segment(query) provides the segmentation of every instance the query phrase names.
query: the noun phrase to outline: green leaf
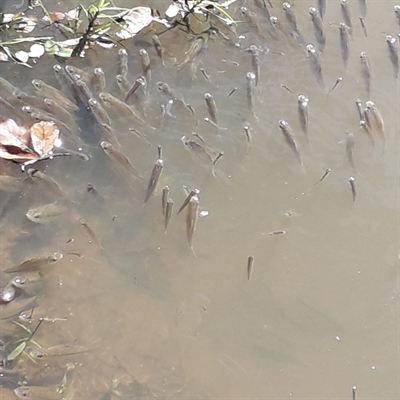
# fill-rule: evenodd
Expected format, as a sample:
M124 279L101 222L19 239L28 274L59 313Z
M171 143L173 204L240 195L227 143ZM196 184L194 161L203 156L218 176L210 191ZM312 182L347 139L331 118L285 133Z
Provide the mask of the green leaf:
M53 54L57 52L59 48L55 42L51 40L45 43L45 49L47 53L52 54Z
M16 359L24 350L26 346L26 341L24 341L13 350L7 357L7 361L12 361Z
M71 57L73 50L72 48L61 48L56 54L61 57L67 58Z

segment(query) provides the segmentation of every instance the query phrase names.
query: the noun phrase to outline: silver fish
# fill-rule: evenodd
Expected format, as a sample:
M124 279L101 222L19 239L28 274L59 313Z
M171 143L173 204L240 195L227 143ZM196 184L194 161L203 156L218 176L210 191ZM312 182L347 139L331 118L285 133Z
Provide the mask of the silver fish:
M399 49L397 45L397 41L396 38L391 35L387 35L386 37L386 41L388 46L389 53L389 57L392 64L394 77L397 78L399 74L399 56L398 58Z
M92 78L92 73L71 65L66 65L65 68L66 74L70 77L73 82L76 82L76 80L83 80L89 86Z
M304 40L298 28L296 15L294 13L291 8L291 7L290 3L286 2L282 3L283 10L285 13L286 19L290 28L297 38L300 44L304 43Z
M120 76L126 77L128 72L128 54L126 50L122 48L118 51L117 70L117 75L122 75Z
M108 142L114 143L118 146L121 147L121 145L119 141L118 140L117 135L115 131L110 125L104 123L100 125L100 137L104 140Z
M177 214L178 214L186 208L190 201L192 197L197 196L199 196L200 192L200 190L196 188L195 188L191 190L190 191L184 201L182 205L178 211Z
M125 94L129 91L132 85L126 77L126 76L119 74L116 76L116 80L119 87L122 93Z
M305 95L301 94L298 97L298 112L300 124L301 127L306 136L307 142L309 142L308 133L308 112L309 114L308 108L308 104L309 100Z
M101 141L100 145L106 154L108 156L118 165L122 167L130 172L138 178L138 179L143 180L143 179L133 166L129 159L123 154L115 149L112 144L106 141Z
M325 85L322 72L322 68L321 63L315 47L311 44L306 45L307 57L309 59L312 72L316 78L317 81L319 85L323 88L325 88Z
M343 80L343 77L338 77L335 82L331 89L328 92L328 94L334 90Z
M193 154L197 156L201 162L205 164L211 165L213 164L213 160L211 156L205 148L194 140L190 140L187 136L182 136L181 140L185 148Z
M199 207L199 199L197 196L193 196L190 200L188 206L188 210L187 214L186 223L187 238L190 246L193 252L193 248L192 244L194 232L195 232L197 223Z
M164 222L165 232L166 232L172 215L173 207L174 203L172 199L168 199L167 203L166 204L164 218Z
M359 118L360 120L364 120L364 116L363 105L360 99L358 97L356 100L356 105L359 116Z
M207 93L204 94L204 97L207 107L210 117L211 121L218 125L217 110L216 104L213 96L212 95L212 94L207 92Z
M165 185L162 192L162 206L163 214L165 217L167 203L169 199L169 197L170 189L168 185Z
M252 274L254 263L254 256L250 256L248 257L247 266L247 275L249 281L250 279Z
M380 112L375 103L371 101L367 101L366 104L366 109L371 113L372 117L371 120L372 118L371 124L378 134L380 134L384 141L385 143L386 141L386 136L384 124L384 121Z
M348 27L350 35L352 34L352 26L350 9L348 0L341 0L340 4L343 20L346 26Z
M341 22L342 23L339 23L340 44L342 60L345 67L346 69L347 65L349 56L349 33L348 28L345 23Z
M346 134L345 146L347 159L351 167L355 170L354 157L353 155L354 153L355 140L354 135L351 131L348 130Z
M285 141L295 155L301 166L303 167L303 165L301 155L298 148L292 131L290 126L287 121L283 120L279 120L279 126L284 136Z
M104 92L106 85L105 75L103 69L98 67L93 70L93 75L91 81L91 87L93 92L97 93Z
M138 77L132 85L131 84L126 94L124 100L124 102L127 102L133 95L137 96L136 92L137 92L139 88L141 88L145 89L147 85L145 77Z
M367 10L366 0L358 0L360 13L361 15L364 19L366 18Z
M310 7L309 10L309 14L311 18L311 20L313 24L313 28L314 34L319 46L318 46L320 51L323 52L325 47L326 41L326 36L324 31L323 22L323 21L318 11L315 7Z
M400 28L400 4L399 6L398 4L394 6L394 10L397 22Z
M326 12L326 8L327 0L318 0L318 10L321 17L323 19Z
M260 73L260 62L259 49L254 45L250 45L248 49L246 50L250 53L251 57L251 62L252 72L254 73L255 77L255 83L256 87L258 84Z
M160 59L163 65L164 65L164 51L158 36L157 35L153 35L152 37L152 41L154 46L155 51L157 55Z
M62 89L63 94L68 98L71 99L75 98L74 97L74 91L72 83L74 83L73 82L65 70L61 65L57 64L56 63L53 67L53 71L59 84ZM75 104L75 109L77 110L78 108Z
M50 98L56 101L61 105L71 110L76 110L78 109L77 105L73 103L59 90L45 83L41 80L37 79L33 79L32 84L35 90L40 97L45 98Z
M73 117L71 113L54 100L53 99L45 98L44 100L45 110L47 111L54 116L70 126L72 130L79 131L79 127L76 122L76 118Z
M360 54L361 74L364 81L368 99L370 97L371 87L371 67L369 58L366 52L361 52Z
M348 180L349 180L350 185L352 194L352 198L353 202L355 201L356 197L356 186L355 181L356 181L355 177L351 176L350 176Z
M317 184L322 182L329 176L332 171L331 169L327 168L324 173L321 177L317 183Z
M362 128L367 135L369 139L371 142L372 146L376 145L371 131L368 125L365 120L360 120L359 125L360 123L360 128Z
M80 217L79 222L83 227L91 239L93 243L95 243L100 249L104 250L104 249L101 245L97 237L97 236L86 220Z
M367 31L366 24L362 16L359 16L360 23L365 37L368 37Z
M55 253L44 254L44 255L32 258L25 261L20 264L10 267L6 268L3 272L8 273L20 272L33 271L39 271L45 266L56 263L64 257L62 253L53 252Z
M16 288L13 283L13 280L10 280L1 292L0 294L0 298L1 302L8 303L12 301L15 297L16 293Z
M140 49L139 54L141 59L142 71L143 75L145 78L147 83L147 87L149 87L151 79L151 66L150 57L148 53L145 49Z
M120 117L131 119L136 123L143 127L148 125L146 123L137 111L135 111L133 107L131 107L122 101L108 93L100 93L99 96L100 99L107 109L112 111Z
M88 86L85 81L81 80L82 79L78 79L74 82L74 86L76 89L77 94L80 99L84 104L86 107L88 104L89 99L94 98L94 94L93 93Z
M21 313L34 307L36 303L36 297L24 298L19 297L4 305L0 306L0 320L2 320L10 318L20 314Z
M40 224L44 224L52 221L67 211L67 207L64 206L56 202L42 205L31 209L25 214L27 219L35 223Z
M42 172L32 168L28 168L30 169L27 169L27 173L32 180L36 182L39 182L46 186L48 190L49 190L55 194L62 197L66 195L65 194L58 183L52 178L46 174Z
M155 191L157 187L160 176L161 176L164 165L164 161L160 158L158 159L157 159L154 165L150 179L148 184L146 196L144 202L148 202L146 201L152 196Z
M246 77L246 94L248 110L255 116L254 111L254 101L255 93L256 81L256 77L254 73L252 72L247 72Z
M65 344L66 345L59 345L46 348L41 347L33 350L30 353L31 356L36 359L42 359L46 357L59 356L65 356L88 352L89 348L84 346Z
M27 105L44 110L46 110L46 105L43 98L40 98L35 96L31 96L24 92L18 89L13 93L13 97L25 105Z
M88 105L94 116L99 125L106 125L111 126L111 120L107 112L98 101L91 97L88 101Z

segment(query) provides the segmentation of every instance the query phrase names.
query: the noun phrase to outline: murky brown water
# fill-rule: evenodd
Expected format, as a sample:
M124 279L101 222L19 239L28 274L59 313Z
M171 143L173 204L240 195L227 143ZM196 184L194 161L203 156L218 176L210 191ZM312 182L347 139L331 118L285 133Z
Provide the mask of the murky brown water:
M145 119L159 130L146 130L150 146L132 133L120 132L119 139L126 154L145 179L144 183L115 169L98 144L95 122L84 109L77 115L84 143L81 148L92 157L87 162L65 157L41 163L40 168L57 180L73 200L68 213L46 226L33 224L24 217L29 208L55 200L29 182L24 190L15 194L1 193L1 239L2 269L48 251L64 252L64 257L47 276L30 325L35 326L40 316L67 320L43 323L34 338L43 348L65 343L88 346L89 352L34 364L24 355L19 362L28 372L28 384L55 385L62 379L67 361L76 362L68 398L101 398L105 392L118 399L116 392L111 392L113 379L122 398L337 398L350 399L355 384L359 398L399 399L399 129L399 81L394 79L384 35L398 31L393 11L394 1L368 1L367 39L359 25L357 1L350 1L354 29L347 71L342 65L337 24L341 19L339 2L329 2L325 19L327 42L321 61L327 89L342 75L344 81L330 94L320 88L310 70L305 52L295 41L263 39L245 23L238 22L237 32L246 36L237 47L211 39L200 63L212 79L210 84L198 70L193 80L187 68L179 69L168 61L164 67L156 56L148 35L126 43L129 56L129 80L134 81L141 73L139 49L147 47L152 63L152 79ZM359 51L367 51L373 70L371 97L384 117L387 136L386 150L378 137L374 148L359 127L355 99L368 100L360 73ZM193 241L195 257L186 241L185 212L174 216L165 235L161 204L161 188L168 183L176 212L185 198L182 185L200 188L200 209L209 211L209 216L199 219ZM51 69L55 60L43 57L33 69L2 63L2 75L28 92L33 77L57 85ZM180 92L195 109L198 125L184 112L175 119L160 116L160 105L166 102L154 84L161 79ZM193 132L202 135L213 150L225 152L216 166L216 177L183 148L180 138ZM244 50L251 44L270 48L270 54L261 53L261 75L255 101L256 120L246 108L245 75L250 69L249 53ZM99 66L105 70L108 91L120 96L115 80L117 51L96 49L84 59L71 59L71 64L88 69ZM173 30L159 37L169 58L183 59L188 46L186 34ZM156 195L143 206L147 184L157 153L157 144L162 146L165 165ZM307 11L312 2L295 1L293 8L306 43L316 43ZM291 124L303 158L305 175L278 130L280 118ZM310 99L309 146L298 122L296 96L302 92ZM214 128L202 121L208 115L203 93L212 92L218 108L221 139L215 135ZM355 134L355 172L346 160L345 141L347 128ZM85 217L105 250L98 249L78 220ZM255 9L252 1L240 1L230 7L236 20L242 21L240 5ZM20 177L19 166L1 161L2 172ZM245 120L251 121L253 139L248 149L242 125ZM357 196L353 204L348 177L356 176ZM271 13L285 21L280 2L274 1ZM247 280L247 256L256 258L251 279ZM333 170L327 179L315 186L327 167ZM168 1L147 2L163 11ZM99 191L97 197L85 190L89 182ZM269 236L269 232L286 230L285 236ZM226 95L235 87L239 88L230 98ZM291 89L293 95L281 87L282 83ZM284 214L293 209L293 217Z

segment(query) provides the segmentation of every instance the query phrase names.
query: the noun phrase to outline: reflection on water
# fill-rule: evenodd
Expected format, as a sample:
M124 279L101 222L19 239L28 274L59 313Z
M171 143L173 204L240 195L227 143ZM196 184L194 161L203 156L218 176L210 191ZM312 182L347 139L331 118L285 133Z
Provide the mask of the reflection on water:
M338 24L342 19L340 5L329 1L325 17L326 46L319 56L326 89L320 87L304 48L286 31L275 31L257 14L257 28L244 20L241 5L256 13L255 1L239 1L231 6L239 38L210 37L194 76L189 64L177 67L189 48L188 36L176 28L159 36L165 52L165 66L157 56L149 34L126 43L129 59L128 81L133 82L142 72L139 50L145 48L150 55L152 72L148 98L142 94L132 101L144 115L146 124L138 134L127 129L133 122L117 112L113 119L121 149L144 180L139 180L100 148L100 126L81 102L75 117L79 126L82 150L91 158L86 162L74 157L60 157L36 166L58 182L67 195L62 201L28 178L17 193L1 192L1 239L2 269L49 252L62 252L64 257L45 271L31 322L25 323L32 330L42 316L47 318L33 338L44 348L62 344L87 346L87 353L54 357L34 362L22 354L14 368L26 372L26 385L58 385L65 373L68 361L75 366L67 375L67 398L288 398L351 398L351 388L356 384L359 397L399 398L399 367L398 180L399 86L390 62L384 36L397 30L392 1L368 2L366 38L358 20L358 2L349 2L353 25L347 69L342 62ZM375 148L359 126L355 99L369 100L361 73L359 52L368 52L372 70L370 99L378 105L385 122L387 147L375 134ZM83 59L70 59L70 63L88 72L100 66L107 77L105 91L122 98L116 79L118 49L106 51L96 48ZM59 88L52 70L55 60L43 58L32 71L17 65L3 64L2 75L15 85L32 94L30 82L35 77ZM200 211L209 211L209 216L198 219L191 252L186 236L186 211L175 215L187 195L182 186L200 189ZM28 209L58 200L69 206L67 211L48 224L36 225L25 218ZM260 46L260 79L254 93L254 112L248 109L246 73L253 70L249 45ZM183 134L193 139L192 131L205 140L211 158L222 152L213 177L211 163L182 146ZM316 43L308 12L309 2L295 2L292 8L305 43ZM162 145L163 171L155 194L144 204L148 183L157 155L157 145ZM290 124L304 164L304 172L278 126L281 118ZM167 184L175 207L166 235L160 195ZM302 132L297 109L298 93L309 97L308 138ZM160 109L169 100L156 86L161 80L177 91L179 100L164 117ZM212 93L218 112L217 128L203 119L210 116L203 94ZM346 130L354 132L354 171L346 156ZM23 177L18 166L1 161L2 174ZM280 2L274 1L270 13L286 23ZM6 344L13 337L26 337L13 326L14 332L1 334ZM251 280L247 279L247 259L251 254L255 260ZM348 177L356 177L356 198L353 203ZM14 389L17 381L10 376L2 385ZM246 139L243 124L250 124L252 141ZM157 1L152 3L163 13L168 2ZM344 80L327 95L339 75ZM1 274L1 287L5 286L9 275ZM327 167L332 172L319 183ZM76 150L77 144L66 141L69 148ZM285 235L269 235L284 230Z

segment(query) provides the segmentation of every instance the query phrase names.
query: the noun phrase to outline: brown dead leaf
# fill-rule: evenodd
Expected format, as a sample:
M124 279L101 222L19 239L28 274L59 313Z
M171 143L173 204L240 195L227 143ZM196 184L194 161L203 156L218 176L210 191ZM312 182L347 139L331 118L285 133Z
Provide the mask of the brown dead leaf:
M39 158L39 157L36 153L32 152L23 152L20 148L13 146L6 146L0 145L0 158L6 159L18 162L25 162L31 160L33 160Z
M28 148L27 144L30 138L29 129L25 127L21 127L12 119L8 119L0 123L0 145L5 146L10 146L19 148L22 152L33 152Z
M31 138L33 149L41 156L49 153L53 149L55 141L59 138L60 131L56 125L53 121L41 121L36 123L31 126Z

